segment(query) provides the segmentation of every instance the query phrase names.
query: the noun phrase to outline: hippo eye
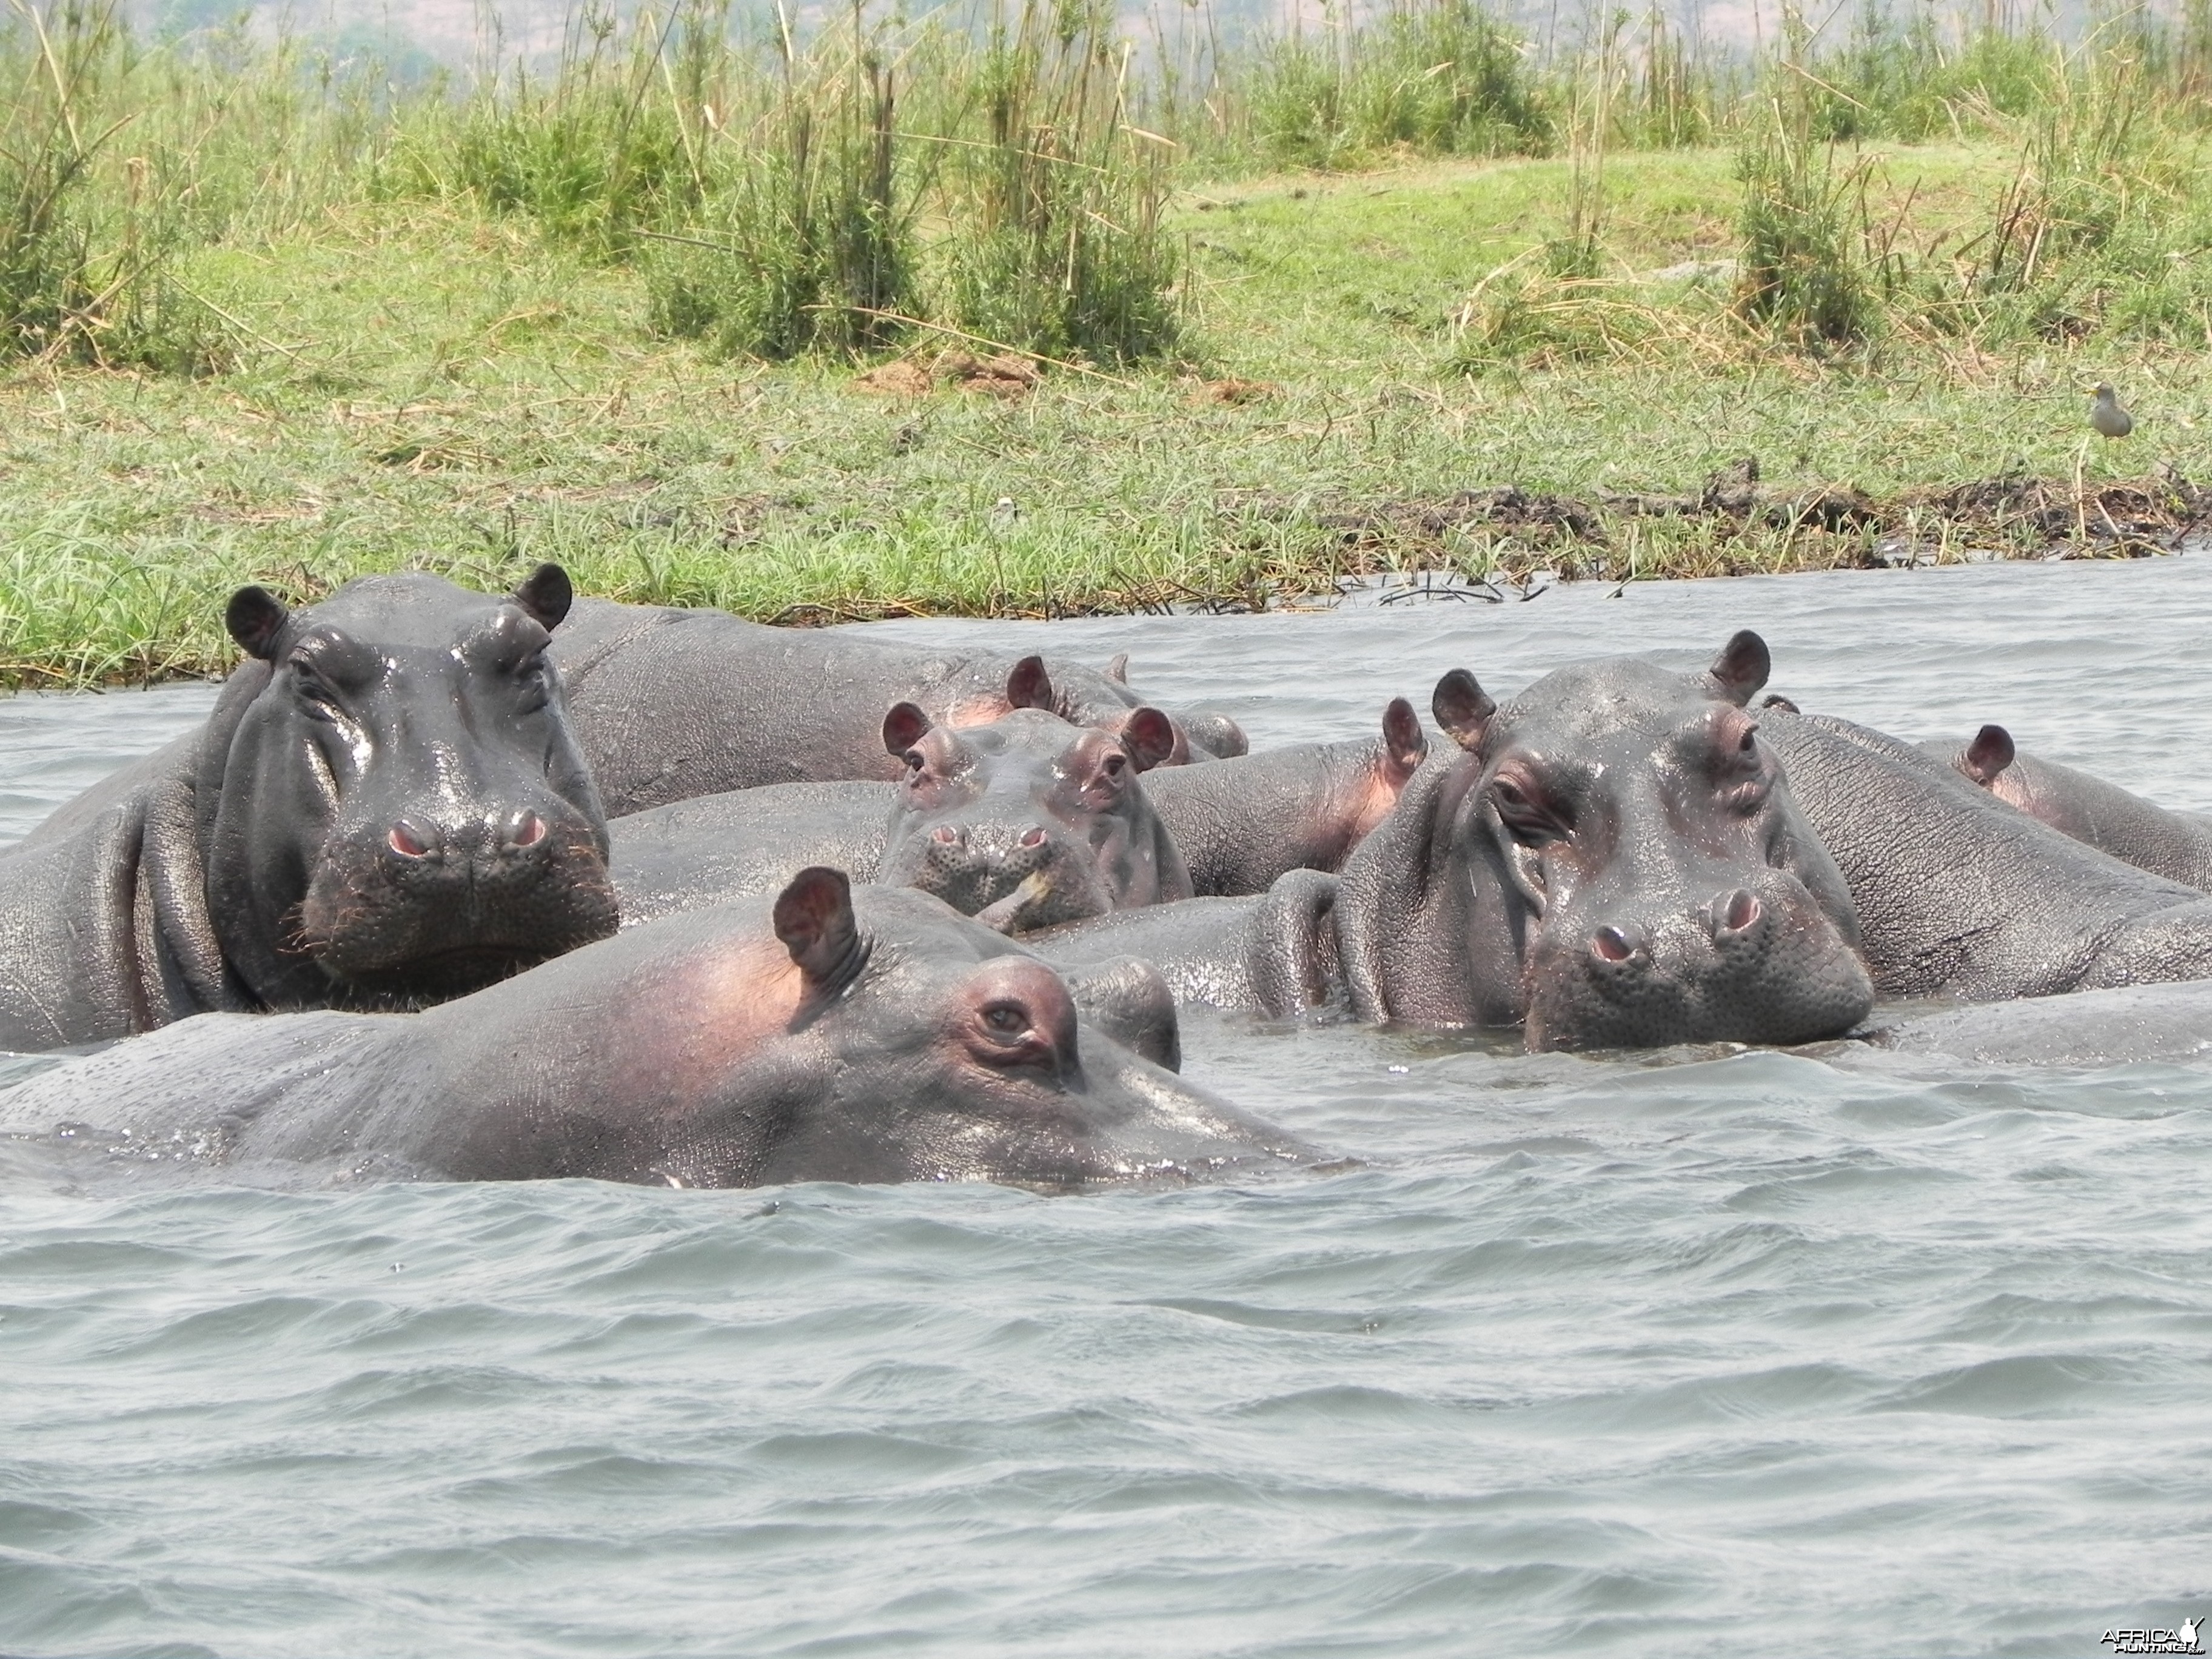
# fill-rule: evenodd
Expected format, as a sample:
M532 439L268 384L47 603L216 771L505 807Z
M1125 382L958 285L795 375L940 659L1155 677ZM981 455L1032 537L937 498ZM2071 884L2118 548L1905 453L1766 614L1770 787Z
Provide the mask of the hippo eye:
M1510 780L1501 776L1492 783L1491 798L1501 820L1518 841L1533 845L1562 839L1564 830L1553 813Z
M925 763L923 756L918 749L908 749L902 757L903 763L913 771L918 773L922 770Z
M1104 758L1103 768L1109 776L1120 776L1126 769L1128 763L1126 756L1119 753L1110 753Z
M336 695L317 673L312 665L303 658L293 658L289 664L295 693L307 704L309 713L319 718L331 718L340 707Z
M532 653L516 669L516 680L532 708L542 707L550 696L550 666L544 653Z
M993 1036L1009 1042L1018 1040L1027 1033L1031 1024L1028 1011L1017 1002L1000 1001L987 1006L981 1012L984 1024Z

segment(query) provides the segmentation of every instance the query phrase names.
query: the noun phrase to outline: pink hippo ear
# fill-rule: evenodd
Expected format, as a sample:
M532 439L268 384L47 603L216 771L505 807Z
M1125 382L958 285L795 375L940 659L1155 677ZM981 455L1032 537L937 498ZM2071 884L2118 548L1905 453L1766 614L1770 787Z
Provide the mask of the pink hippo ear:
M903 757L915 744L932 729L932 723L926 713L912 701L902 701L892 707L885 715L882 730L885 750L894 757Z
M1056 696L1042 657L1032 653L1020 659L1010 672L1006 686L1007 701L1012 708L1050 710L1055 706Z
M289 615L281 600L259 586L246 586L235 592L226 608L226 629L234 641L249 657L265 661L274 659L276 639Z
M1996 724L1984 724L1953 763L1954 769L1981 787L1989 787L2014 762L2017 755L2014 743L2007 729Z
M1382 729L1393 770L1401 776L1410 776L1427 754L1427 743L1415 712L1407 698L1394 698L1384 710Z
M1146 705L1132 711L1121 727L1121 738L1139 773L1149 770L1168 760L1175 752L1176 735L1171 719L1158 709Z
M1471 753L1480 753L1498 707L1468 670L1455 669L1446 673L1438 682L1432 697L1432 712L1438 725L1459 746Z
M549 632L556 629L568 613L574 600L574 589L569 577L559 563L543 562L513 592L513 600Z
M1716 695L1740 707L1747 705L1751 696L1766 683L1771 670L1771 653L1763 639L1753 630L1742 629L1729 639L1707 672L1706 678Z
M779 895L774 908L773 924L777 936L805 976L810 994L841 990L865 962L866 954L857 927L848 878L842 872L818 865L801 870Z

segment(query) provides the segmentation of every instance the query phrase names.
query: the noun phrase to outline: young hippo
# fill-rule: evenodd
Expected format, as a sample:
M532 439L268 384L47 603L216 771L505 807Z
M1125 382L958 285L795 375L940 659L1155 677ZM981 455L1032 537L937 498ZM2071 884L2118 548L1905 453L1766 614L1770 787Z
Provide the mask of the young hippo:
M1384 710L1380 737L1328 744L1304 744L1244 756L1210 766L1163 769L1148 776L1146 793L1181 850L1196 895L1238 896L1262 893L1279 877L1293 870L1338 871L1359 842L1387 818L1427 752L1427 741L1410 702L1397 697Z
M1297 1145L1132 1051L1132 1043L1172 1060L1175 1013L1150 970L1121 964L1093 984L1073 981L927 896L898 890L852 890L842 872L810 868L774 898L629 931L469 997L416 1015L320 1013L194 1018L35 1075L0 1097L0 1130L170 1170L286 1181L596 1179L678 1187L729 1187L804 1181L989 1180L1053 1188L1248 1165L1281 1167Z
M507 598L488 598L424 574L365 578L297 612L255 586L233 596L226 623L246 656L204 726L97 787L0 858L0 1048L33 1049L112 1039L204 1011L422 1003L464 993L615 931L604 811L571 732L548 647L571 601L567 575L547 564Z
M915 702L934 724L957 727L989 723L1021 707L1044 708L1072 722L1119 734L1145 702L1119 678L1056 659L1048 672L1043 658L923 650L851 628L770 629L719 611L629 606L585 599L556 645L580 738L611 811L619 817L685 799L783 782L897 780L899 769L878 742L880 711L899 701ZM1244 752L1242 732L1223 716L1193 717L1174 728L1170 763Z
M1788 1043L1843 1033L1867 1014L1873 1001L1849 891L1802 816L1744 703L1765 679L1769 656L1756 634L1735 635L1705 674L1688 677L1633 659L1611 659L1558 671L1499 708L1464 670L1438 683L1432 712L1456 747L1421 766L1389 818L1354 849L1340 878L1294 871L1256 900L1207 900L1084 924L1038 941L1054 961L1129 951L1156 961L1182 996L1281 1014L1340 999L1360 1018L1442 1029L1520 1024L1529 1049L1731 1041Z
M1013 932L1192 896L1177 846L1152 807L1140 777L1164 761L1173 739L1169 720L1156 709L1136 708L1118 736L1022 708L988 725L956 729L937 726L913 702L899 702L882 720L881 744L907 767L900 784L798 784L737 792L655 809L614 821L614 873L627 921L637 921L769 889L804 864L840 861L862 878L918 888L1002 931Z
M2020 753L2005 727L1986 724L1967 744L1931 744L1921 745L1970 781L2050 828L2142 871L2202 890L2212 890L2212 817L2164 808L2085 772Z

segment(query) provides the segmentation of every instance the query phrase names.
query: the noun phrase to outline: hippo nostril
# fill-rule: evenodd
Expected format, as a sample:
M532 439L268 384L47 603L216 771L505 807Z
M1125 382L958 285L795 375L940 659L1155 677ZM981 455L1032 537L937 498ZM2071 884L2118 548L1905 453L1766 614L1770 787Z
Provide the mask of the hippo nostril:
M1607 925L1598 928L1592 938L1591 951L1601 960L1613 963L1626 963L1634 956L1640 944L1638 935L1618 926Z
M1748 890L1740 888L1717 902L1713 908L1713 932L1717 939L1723 937L1741 935L1755 927L1762 916L1763 908L1759 898Z
M543 818L533 811L526 811L519 815L512 826L511 844L517 849L528 848L544 840L548 833L548 827Z
M407 859L422 859L428 856L436 841L435 833L408 820L403 818L393 824L386 835L387 844L392 852Z
M1025 830L1020 837L1020 845L1024 848L1034 848L1042 845L1047 838L1047 833L1042 827L1033 825Z

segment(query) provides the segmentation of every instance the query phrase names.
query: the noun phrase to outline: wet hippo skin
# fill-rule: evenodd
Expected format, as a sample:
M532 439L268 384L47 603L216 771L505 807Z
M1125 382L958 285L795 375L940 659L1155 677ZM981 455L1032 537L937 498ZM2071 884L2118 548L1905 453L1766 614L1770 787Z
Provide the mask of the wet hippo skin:
M1059 659L922 651L845 629L771 629L719 611L632 606L581 599L556 645L579 735L611 815L623 816L673 801L781 782L898 780L902 767L879 742L883 711L902 700L915 702L933 724L956 727L988 723L1018 708L1044 708L1075 723L1118 733L1144 701L1117 678ZM1243 735L1224 716L1177 720L1171 763L1244 752Z
M229 1178L502 1180L580 1177L696 1188L820 1180L985 1179L1048 1187L1281 1165L1304 1156L1297 1143L1176 1076L1175 1011L1156 973L1141 963L1108 963L1089 980L1063 975L929 896L904 890L851 889L841 872L807 870L772 900L670 919L586 947L483 991L418 1014L207 1015L58 1066L0 1095L0 1129Z
M2167 809L2087 773L2019 752L2005 727L1989 724L1966 744L1927 744L1920 746L1990 795L2049 827L2148 873L2202 890L2212 890L2212 819L2201 814Z
M1281 1014L1335 1000L1360 1018L1442 1029L1521 1024L1530 1048L1644 1045L1686 1041L1797 1042L1844 1032L1867 1013L1873 1000L1849 890L1792 797L1745 703L1768 672L1765 644L1747 631L1734 637L1705 675L1684 675L1624 658L1559 671L1500 709L1462 670L1438 683L1432 711L1456 746L1421 766L1389 818L1354 850L1340 877L1293 872L1255 901L1213 900L1106 919L1043 936L1038 947L1055 959L1079 963L1092 951L1133 952L1156 960L1181 995Z
M1984 1002L2118 985L2201 978L2212 974L2212 903L2202 893L2130 866L2014 810L1919 748L1840 719L1767 710L1765 736L1784 758L1800 804L1850 884L1878 991L1887 998L1945 994Z
M472 593L427 574L366 578L294 612L257 587L234 596L227 621L246 655L204 726L104 781L0 857L0 1048L42 1048L117 1037L204 1011L416 1004L463 993L615 930L603 811L568 722L546 647L570 600L567 576L547 565L507 599Z
M907 768L900 784L798 784L727 793L615 819L615 877L627 920L638 921L765 890L810 863L835 864L863 878L929 891L1002 931L1012 932L1192 896L1176 842L1153 811L1139 775L1163 763L1173 740L1167 717L1148 708L1135 709L1119 735L1071 724L1042 709L1019 708L987 725L955 730L934 726L915 703L899 702L884 718L880 740Z

